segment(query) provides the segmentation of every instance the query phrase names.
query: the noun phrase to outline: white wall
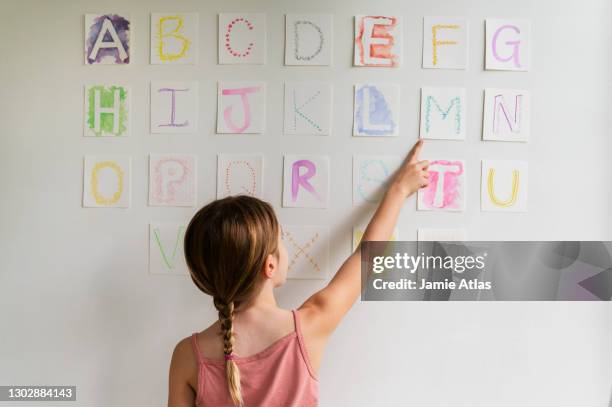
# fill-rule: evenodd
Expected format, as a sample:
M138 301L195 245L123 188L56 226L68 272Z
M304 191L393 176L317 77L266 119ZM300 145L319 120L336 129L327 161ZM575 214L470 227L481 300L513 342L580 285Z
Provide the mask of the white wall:
M408 201L400 222L401 238L414 239L417 227L466 227L471 239L566 240L612 240L612 164L609 160L612 56L609 0L516 0L508 3L483 0L442 0L426 2L391 0L310 0L306 2L271 0L179 1L3 1L0 5L0 116L0 225L0 384L77 384L79 406L163 406L166 401L167 370L172 347L179 339L208 325L216 317L208 301L187 278L156 276L147 274L148 222L152 220L186 220L194 209L147 207L147 155L151 152L196 152L199 157L199 204L214 197L216 152L265 151L265 197L274 204L283 223L329 223L333 231L332 263L335 267L350 251L350 229L363 213L351 207L351 158L353 153L406 151L417 136L420 85L464 84L468 89L468 139L462 143L429 142L424 151L428 157L450 155L468 160L468 211L458 214L416 213L414 198ZM321 371L321 406L608 406L612 386L612 311L609 303L358 303L332 338ZM326 138L282 137L282 81L313 78L334 82L333 135ZM216 80L259 79L268 83L267 131L264 135L236 137L213 134L216 114ZM150 135L148 131L148 88L151 80L193 79L200 82L200 130L197 136ZM351 68L354 13L395 13L404 17L404 66L396 70ZM88 81L119 81L131 84L133 91L132 136L126 139L82 138L82 85ZM353 83L381 79L401 84L402 121L401 138L380 140L351 138ZM280 208L282 156L284 152L324 153L332 156L332 206L326 210ZM216 15L219 11L266 11L268 19L268 58L266 66L216 66ZM196 66L152 66L148 64L149 12L177 10L200 12L200 63ZM532 137L527 145L481 142L482 90L486 87L519 87L532 91ZM283 67L284 17L285 12L330 12L334 14L334 67ZM479 165L482 158L516 158L530 161L529 212L525 214L485 213L479 211ZM99 153L132 154L132 206L128 209L82 209L82 155ZM83 13L100 11L133 14L134 54L130 66L83 66ZM420 69L423 15L461 15L470 18L470 69L466 71L436 71ZM519 17L532 20L532 69L529 73L483 72L484 17ZM278 292L282 306L296 307L319 283L291 281Z

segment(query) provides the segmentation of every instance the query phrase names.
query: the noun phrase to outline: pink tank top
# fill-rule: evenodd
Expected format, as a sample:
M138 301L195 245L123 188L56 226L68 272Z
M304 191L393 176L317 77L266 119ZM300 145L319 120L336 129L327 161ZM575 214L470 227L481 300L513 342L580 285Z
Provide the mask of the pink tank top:
M234 361L239 368L241 377L241 385L244 407L310 407L318 405L319 383L310 362L301 332L297 310L292 310L294 321L295 330L276 341L262 351L250 356L242 357L235 357ZM203 357L198 346L196 332L192 336L192 345L198 361L198 371L196 407L235 407L230 397L226 379L225 366L225 361Z

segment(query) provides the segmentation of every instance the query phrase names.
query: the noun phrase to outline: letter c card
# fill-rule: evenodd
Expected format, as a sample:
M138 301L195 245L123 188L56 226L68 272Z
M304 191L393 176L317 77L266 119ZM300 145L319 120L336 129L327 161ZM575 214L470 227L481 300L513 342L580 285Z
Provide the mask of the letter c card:
M223 13L218 16L219 27L218 42L219 64L264 64L266 57L266 15L262 13Z

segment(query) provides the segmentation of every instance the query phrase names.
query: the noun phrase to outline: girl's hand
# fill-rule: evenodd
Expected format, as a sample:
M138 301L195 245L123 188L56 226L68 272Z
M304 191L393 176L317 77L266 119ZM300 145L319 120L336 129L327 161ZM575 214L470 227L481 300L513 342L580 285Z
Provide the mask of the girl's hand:
M426 187L429 183L429 172L427 171L429 164L428 160L419 161L420 152L424 143L422 139L415 143L415 144L408 154L406 158L394 177L389 189L389 191L394 191L400 194L403 198L407 198L421 188Z

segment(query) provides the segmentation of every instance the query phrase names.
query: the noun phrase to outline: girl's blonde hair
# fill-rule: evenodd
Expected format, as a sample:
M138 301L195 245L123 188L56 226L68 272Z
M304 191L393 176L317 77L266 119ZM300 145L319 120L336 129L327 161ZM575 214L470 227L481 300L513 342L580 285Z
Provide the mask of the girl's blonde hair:
M185 256L192 280L201 291L212 296L214 305L218 312L226 364L226 373L230 395L236 405L243 405L238 365L232 360L234 340L233 321L234 311L250 299L259 291L261 279L257 277L264 267L268 254L278 254L278 243L279 225L272 206L266 202L250 196L243 195L229 197L214 201L201 208L190 221L185 234L184 246Z

